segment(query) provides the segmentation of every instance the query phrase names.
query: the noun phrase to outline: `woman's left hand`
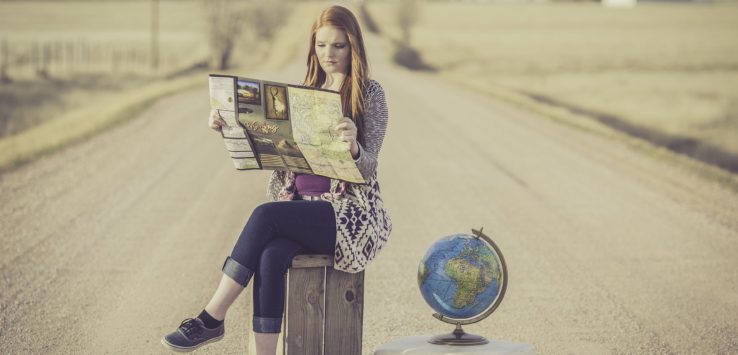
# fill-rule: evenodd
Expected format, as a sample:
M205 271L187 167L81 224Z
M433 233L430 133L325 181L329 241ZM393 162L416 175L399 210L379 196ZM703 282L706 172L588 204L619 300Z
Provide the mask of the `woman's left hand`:
M339 122L334 128L339 135L339 140L349 143L351 155L356 159L359 153L359 149L357 141L357 127L351 119L347 117L343 117Z

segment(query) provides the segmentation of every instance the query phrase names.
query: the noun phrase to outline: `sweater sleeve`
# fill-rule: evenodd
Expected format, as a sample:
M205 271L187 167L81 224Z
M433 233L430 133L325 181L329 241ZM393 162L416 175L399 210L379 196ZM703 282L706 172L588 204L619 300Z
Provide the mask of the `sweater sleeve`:
M284 172L280 171L274 170L271 174L268 182L266 194L268 201L279 201L279 194L282 189L284 185Z
M359 145L359 157L355 161L364 179L367 180L376 172L378 161L378 156L384 139L388 121L388 109L384 91L380 84L374 80L370 80L369 84L367 88L363 135L365 146Z

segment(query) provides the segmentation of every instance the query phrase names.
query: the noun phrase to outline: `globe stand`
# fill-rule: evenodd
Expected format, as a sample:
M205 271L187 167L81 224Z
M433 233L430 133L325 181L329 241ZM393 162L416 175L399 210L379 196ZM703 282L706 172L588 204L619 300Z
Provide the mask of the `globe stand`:
M501 273L500 287L499 292L493 303L483 312L471 318L462 319L449 317L435 312L433 316L442 321L456 326L455 330L449 334L444 334L435 336L428 340L429 343L436 345L460 345L464 346L477 345L484 345L490 343L487 339L481 336L464 332L462 325L470 324L478 322L484 319L492 313L498 307L504 296L506 290L508 279L507 268L504 257L495 243L487 236L482 232L483 228L479 230L472 229L473 238L477 240L482 240L487 243L499 259L499 265ZM423 264L421 261L421 267L418 278L420 283Z
M437 345L467 346L472 345L483 345L489 343L487 339L481 336L467 333L462 329L461 324L457 323L455 329L452 333L437 335L428 340L428 342Z

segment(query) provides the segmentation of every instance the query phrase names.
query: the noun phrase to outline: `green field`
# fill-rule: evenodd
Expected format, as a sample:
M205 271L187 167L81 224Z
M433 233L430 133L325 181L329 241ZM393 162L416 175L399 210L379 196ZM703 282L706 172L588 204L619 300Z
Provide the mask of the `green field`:
M420 52L425 61L445 74L490 91L508 90L528 96L544 104L567 108L662 145L689 149L713 156L727 154L728 164L737 164L738 150L738 19L738 6L734 4L676 3L644 3L630 9L605 8L597 3L525 4L466 4L433 2L419 4L419 21L412 30L410 44ZM394 14L395 3L370 3L369 11L386 35L392 38L400 37Z

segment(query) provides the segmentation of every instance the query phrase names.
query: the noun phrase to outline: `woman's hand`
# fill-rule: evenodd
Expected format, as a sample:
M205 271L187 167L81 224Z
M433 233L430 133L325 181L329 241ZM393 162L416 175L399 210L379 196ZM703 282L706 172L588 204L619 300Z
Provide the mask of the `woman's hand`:
M334 128L339 135L339 138L341 141L348 142L350 146L350 151L353 158L356 159L359 154L359 147L357 141L357 127L351 119L347 117L343 117L339 122Z
M219 132L222 130L222 127L228 127L227 123L225 122L219 113L220 112L216 109L212 109L209 116L208 121L208 126L212 129Z

